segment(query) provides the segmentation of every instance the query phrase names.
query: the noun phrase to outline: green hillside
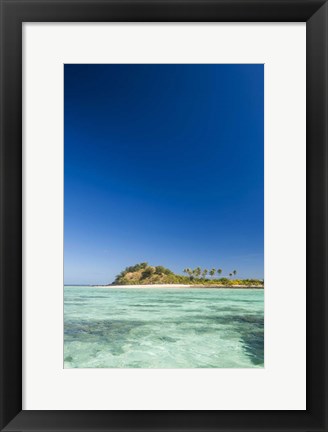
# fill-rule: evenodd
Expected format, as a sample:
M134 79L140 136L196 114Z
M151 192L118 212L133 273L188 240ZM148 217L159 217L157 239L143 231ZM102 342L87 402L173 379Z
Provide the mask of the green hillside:
M263 287L264 283L263 280L253 279L236 279L237 270L229 273L229 277L224 277L216 278L216 272L219 276L223 271L220 269L213 269L209 270L198 267L194 270L188 269L183 270L187 275L182 275L176 274L169 269L162 266L152 266L145 262L125 268L120 274L116 276L115 280L112 285L138 285L161 284L183 284L199 286L210 286L245 287Z

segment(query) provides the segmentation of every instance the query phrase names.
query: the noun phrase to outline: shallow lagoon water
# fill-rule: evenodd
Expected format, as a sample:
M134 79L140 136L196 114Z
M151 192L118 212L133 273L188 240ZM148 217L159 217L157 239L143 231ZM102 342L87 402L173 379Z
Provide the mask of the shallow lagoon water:
M264 366L264 289L162 288L113 288L64 286L64 368L251 368Z

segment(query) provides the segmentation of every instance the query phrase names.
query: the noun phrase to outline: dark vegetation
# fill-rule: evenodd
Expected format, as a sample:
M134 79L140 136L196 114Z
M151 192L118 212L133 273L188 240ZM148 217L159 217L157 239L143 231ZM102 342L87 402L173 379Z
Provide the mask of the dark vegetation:
M115 285L136 285L159 284L183 284L199 286L220 286L263 287L265 281L257 279L238 279L235 277L238 271L234 270L229 273L229 277L217 277L216 275L221 276L222 272L222 269L202 269L198 267L192 270L188 268L184 269L185 275L174 274L171 270L162 266L150 266L146 261L135 265L127 267L118 275L113 283ZM233 275L235 278L231 279Z

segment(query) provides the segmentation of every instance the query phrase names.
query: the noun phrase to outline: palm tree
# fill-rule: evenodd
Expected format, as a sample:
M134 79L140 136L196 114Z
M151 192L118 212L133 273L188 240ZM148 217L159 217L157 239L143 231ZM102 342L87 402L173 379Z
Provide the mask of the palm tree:
M195 277L197 278L198 277L201 275L201 269L202 268L198 267L193 271Z
M213 278L214 274L215 276L216 270L215 268L214 268L212 268L209 273L212 278Z
M208 270L206 269L204 269L202 273L204 279L205 279L207 274L208 274Z
M237 271L235 270L233 270L233 275L236 275L237 273Z
M232 277L232 273L229 273L229 277Z
M222 269L218 269L217 271L218 275L221 275L222 273Z

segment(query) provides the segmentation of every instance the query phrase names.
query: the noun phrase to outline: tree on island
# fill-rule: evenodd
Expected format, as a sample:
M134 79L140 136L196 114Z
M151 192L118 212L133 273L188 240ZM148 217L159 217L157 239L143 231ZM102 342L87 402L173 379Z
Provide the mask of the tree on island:
M155 269L155 274L159 274L158 275L163 274L170 275L168 274L173 274L173 272L172 271L168 269L163 266L156 266Z
M222 273L223 272L221 268L217 269L213 268L211 270L205 269L202 270L199 266L194 269L186 268L182 272L189 275L191 281L194 277L196 279L200 278L205 279L208 274L214 279L216 272L220 277ZM230 279L233 275L236 276L237 272L238 271L234 270L229 274Z
M201 269L202 268L198 267L194 269L193 274L197 279L201 274Z
M233 280L233 276L237 274L236 270L231 271L228 277L215 278L215 274L221 275L222 271L221 269L212 269L210 270L197 267L195 269L185 268L183 272L190 277L177 274L161 265L154 266L149 265L145 262L127 267L116 277L114 282L110 285L145 285L149 284L154 285L159 284L185 284L189 282L190 285L211 286L234 286L235 283L240 288L241 286L248 287L258 287L263 288L264 283L263 280L253 279ZM212 279L205 277L209 274L212 278Z
M182 271L187 274L188 274L188 275L191 281L193 278L193 270L189 269L191 268L187 268Z
M147 267L141 274L141 279L145 279L150 277L151 276L155 273L155 269L152 267Z

